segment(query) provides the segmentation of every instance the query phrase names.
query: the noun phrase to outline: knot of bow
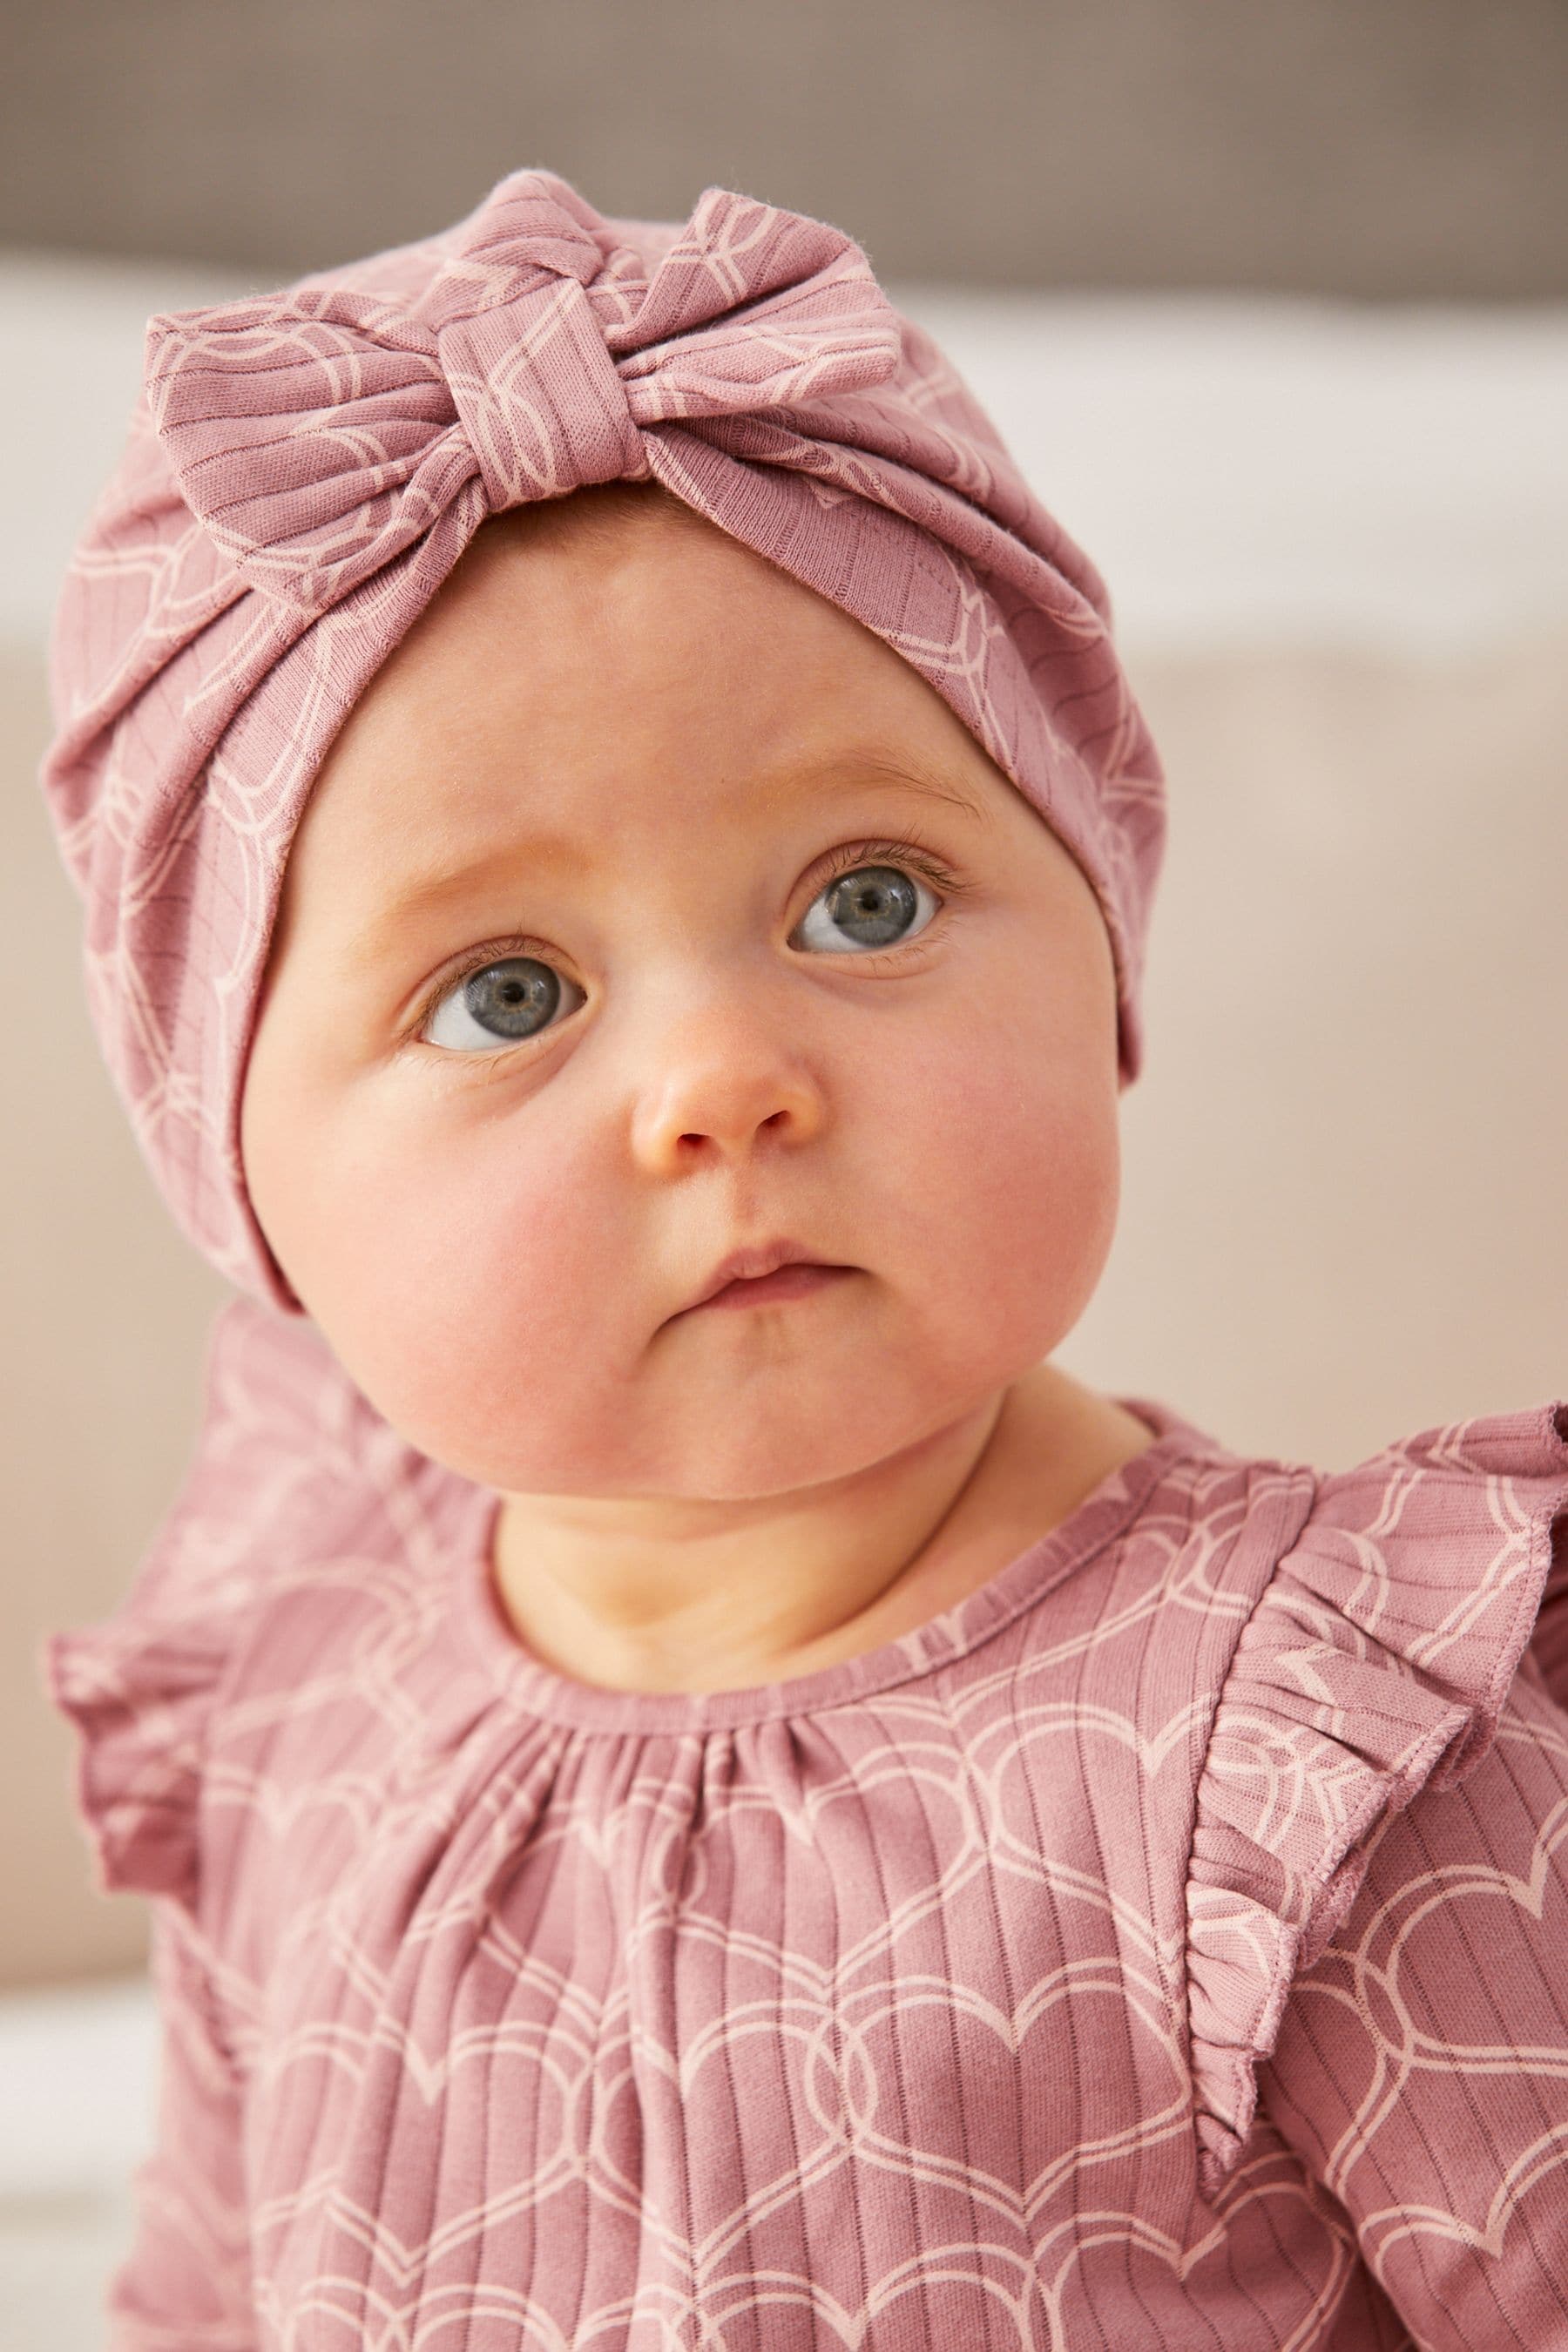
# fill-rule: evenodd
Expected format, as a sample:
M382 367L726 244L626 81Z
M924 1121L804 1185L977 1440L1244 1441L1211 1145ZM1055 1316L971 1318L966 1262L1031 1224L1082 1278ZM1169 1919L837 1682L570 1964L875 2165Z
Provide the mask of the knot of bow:
M422 536L477 477L489 512L652 471L643 436L649 428L724 416L767 416L886 382L900 363L900 323L858 246L825 224L712 187L651 271L563 180L530 170L504 180L441 254L432 277L414 295L308 281L289 292L153 319L147 332L147 392L153 417L188 506L249 585L313 614L325 611Z

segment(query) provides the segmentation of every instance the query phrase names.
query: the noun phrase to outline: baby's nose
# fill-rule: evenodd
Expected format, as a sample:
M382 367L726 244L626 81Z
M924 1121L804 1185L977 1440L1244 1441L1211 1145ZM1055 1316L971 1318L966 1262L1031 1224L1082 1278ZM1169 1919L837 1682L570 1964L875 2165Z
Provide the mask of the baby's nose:
M648 1173L676 1175L711 1158L739 1160L760 1149L800 1145L822 1130L827 1106L820 1079L799 1050L764 1019L742 1010L710 1010L674 1014L657 1038L644 1034L632 1128L633 1156Z

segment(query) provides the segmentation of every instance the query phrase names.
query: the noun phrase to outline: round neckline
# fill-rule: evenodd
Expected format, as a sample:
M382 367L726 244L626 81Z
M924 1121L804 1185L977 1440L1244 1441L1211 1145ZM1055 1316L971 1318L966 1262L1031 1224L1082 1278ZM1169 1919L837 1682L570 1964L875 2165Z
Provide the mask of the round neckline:
M529 1649L503 1611L494 1582L491 1542L501 1497L481 1491L473 1528L465 1531L465 1566L459 1580L459 1610L468 1642L507 1700L527 1713L581 1731L610 1734L700 1733L820 1713L924 1676L968 1654L1114 1539L1135 1516L1171 1464L1194 1452L1214 1451L1214 1441L1163 1403L1117 1396L1115 1402L1153 1431L1151 1444L1107 1475L1067 1516L960 1601L905 1633L847 1659L783 1679L699 1693L623 1690L581 1682L547 1664Z

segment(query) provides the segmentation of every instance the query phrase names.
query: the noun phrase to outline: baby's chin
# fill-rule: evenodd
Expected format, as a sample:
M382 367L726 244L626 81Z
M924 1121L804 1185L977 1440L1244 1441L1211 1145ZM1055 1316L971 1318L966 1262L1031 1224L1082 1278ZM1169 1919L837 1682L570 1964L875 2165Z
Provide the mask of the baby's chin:
M973 1366L962 1381L889 1367L850 1380L793 1365L742 1383L688 1381L675 1398L602 1391L589 1399L541 1398L534 1381L520 1411L424 1413L413 1406L397 1414L392 1399L374 1401L418 1449L469 1481L510 1496L575 1496L603 1499L663 1497L736 1503L767 1500L853 1478L952 1424L1012 1375L1003 1368L989 1387Z

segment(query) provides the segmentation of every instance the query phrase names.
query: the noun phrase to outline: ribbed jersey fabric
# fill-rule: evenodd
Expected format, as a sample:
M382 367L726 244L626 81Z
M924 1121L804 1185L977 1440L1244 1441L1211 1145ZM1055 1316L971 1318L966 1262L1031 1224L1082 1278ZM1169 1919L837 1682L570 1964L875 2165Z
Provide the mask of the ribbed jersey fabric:
M619 1694L572 1683L527 1654L498 1611L488 1560L494 1499L398 1444L300 1321L231 1307L210 1366L210 1412L234 1412L115 1618L51 1642L51 1689L82 1731L80 1796L105 1884L153 1894L166 2049L159 2147L139 2180L139 2232L112 2294L117 2352L1388 2352L1392 2347L1568 2347L1568 1406L1426 1430L1344 1474L1237 1457L1162 1404L1125 1398L1153 1442L962 1605L887 1646L793 1681L705 1696ZM289 1427L310 1432L309 1480L291 1475Z

